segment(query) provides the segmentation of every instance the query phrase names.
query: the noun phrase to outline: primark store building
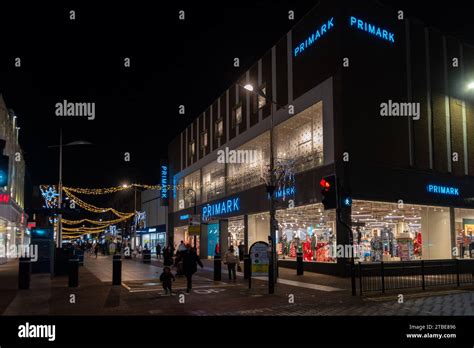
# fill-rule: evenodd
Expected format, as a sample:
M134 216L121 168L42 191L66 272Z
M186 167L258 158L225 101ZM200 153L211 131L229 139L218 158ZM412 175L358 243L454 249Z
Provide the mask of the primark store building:
M370 1L345 2L321 1L227 90L169 144L169 182L179 186L169 197L169 240L176 245L182 240L193 244L195 239L201 257L209 258L233 245L243 254L255 241L268 241L270 201L265 186L270 160L270 135L272 131L275 163L282 179L276 192L277 246L280 266L294 268L296 252L303 252L305 270L344 275L347 260L330 251L337 245L356 244L360 251L356 261L370 262L474 258L474 47L426 26L398 11ZM351 226L352 232L337 220L335 210L325 210L321 202L320 182L323 177L335 174L341 185L353 200L341 210L342 221ZM189 218L196 213L201 223L200 228L190 227Z

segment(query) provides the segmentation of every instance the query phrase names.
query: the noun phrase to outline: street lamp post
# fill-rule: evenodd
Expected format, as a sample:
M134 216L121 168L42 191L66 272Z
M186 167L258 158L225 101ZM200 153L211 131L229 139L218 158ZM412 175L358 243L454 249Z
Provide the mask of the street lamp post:
M274 106L278 107L279 105L275 102L271 96L266 94L261 91L255 91L251 83L244 86L238 85L248 91L264 98L271 103L270 114L270 169L269 167L270 175L269 179L266 183L266 190L270 197L270 234L269 238L270 254L269 277L269 293L274 293L274 287L277 280L277 274L278 276L277 268L278 268L276 248L276 226L277 224L276 217L275 198L274 193L279 180L276 175L275 169L274 146L273 142L274 120L274 115L273 108Z
M60 129L60 134L59 145L48 146L51 148L59 147L59 173L58 194L59 192L58 203L59 210L58 218L58 222L57 226L58 226L56 239L57 247L61 247L62 241L62 215L61 211L62 207L62 202L63 182L62 178L63 146L91 145L92 143L85 141L74 141L63 145L62 138L62 129Z

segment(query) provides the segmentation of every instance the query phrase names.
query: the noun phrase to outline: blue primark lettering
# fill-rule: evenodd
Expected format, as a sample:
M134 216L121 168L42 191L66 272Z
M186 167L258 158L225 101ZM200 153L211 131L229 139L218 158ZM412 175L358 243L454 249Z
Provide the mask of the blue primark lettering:
M350 16L350 26L366 32L389 42L394 43L395 43L395 34L385 29L364 21L353 16Z
M238 197L215 203L208 204L202 208L202 214L203 218L208 218L212 216L215 216L223 214L227 214L237 212L240 210L240 200Z
M436 185L429 184L426 187L427 192L432 193L445 195L456 196L460 196L459 188Z
M295 46L294 51L294 57L298 56L299 55L307 48L312 45L328 32L334 27L334 18L332 17L317 29L309 36L302 42Z

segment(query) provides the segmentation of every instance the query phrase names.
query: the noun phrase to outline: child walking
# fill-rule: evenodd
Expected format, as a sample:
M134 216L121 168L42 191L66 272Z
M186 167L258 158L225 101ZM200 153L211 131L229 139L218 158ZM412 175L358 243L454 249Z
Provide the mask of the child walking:
M169 267L164 267L162 274L160 276L160 280L162 283L162 285L166 295L171 295L172 291L172 281L176 281L174 276L171 272L171 268Z

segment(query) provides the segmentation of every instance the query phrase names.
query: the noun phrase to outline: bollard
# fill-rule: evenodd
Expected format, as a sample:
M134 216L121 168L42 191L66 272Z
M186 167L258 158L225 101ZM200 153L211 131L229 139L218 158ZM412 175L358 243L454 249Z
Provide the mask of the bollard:
M19 259L19 289L29 289L30 285L31 273L31 259L27 257L23 257Z
M114 255L113 258L113 278L112 285L121 285L122 262L121 256L122 255Z
M250 275L251 265L250 255L246 254L248 255L244 255L244 279L249 279Z
M303 253L297 253L297 275L303 275L304 271L303 264Z
M69 287L78 287L79 285L79 260L75 255L74 257L69 259Z
M221 281L221 260L220 254L216 254L214 258L214 281Z
M151 251L149 250L144 250L143 253L143 263L151 263Z

